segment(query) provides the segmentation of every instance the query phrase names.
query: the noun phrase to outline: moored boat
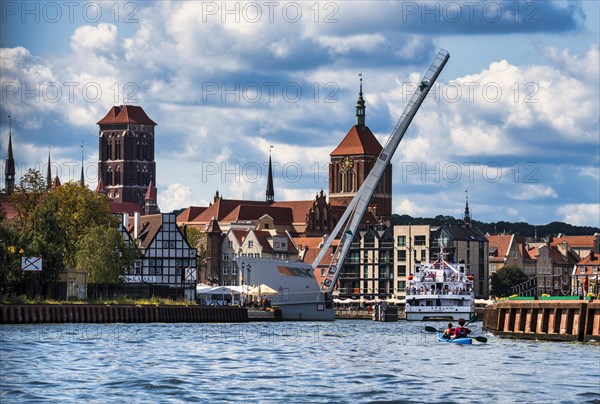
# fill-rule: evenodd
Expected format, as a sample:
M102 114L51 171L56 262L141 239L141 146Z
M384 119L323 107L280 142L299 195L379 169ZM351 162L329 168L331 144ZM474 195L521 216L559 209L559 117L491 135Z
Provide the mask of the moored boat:
M465 263L452 264L444 259L445 254L442 249L438 259L426 265L415 264L415 276L409 276L409 281L406 291L406 302L405 311L407 320L457 320L461 318L470 318L474 313L473 277L466 274Z

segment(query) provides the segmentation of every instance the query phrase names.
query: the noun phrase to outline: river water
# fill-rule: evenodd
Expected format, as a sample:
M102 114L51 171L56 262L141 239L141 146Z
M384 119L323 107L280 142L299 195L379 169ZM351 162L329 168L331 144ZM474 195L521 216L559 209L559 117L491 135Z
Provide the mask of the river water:
M348 402L492 402L499 403L600 402L600 346L591 344L507 340L482 332L480 324L470 325L475 334L488 337L488 344L461 345L436 342L434 334L423 331L425 324L443 327L443 323L383 323L347 320L328 323L294 322L234 324L67 324L0 326L0 399L2 403L25 402L222 402Z

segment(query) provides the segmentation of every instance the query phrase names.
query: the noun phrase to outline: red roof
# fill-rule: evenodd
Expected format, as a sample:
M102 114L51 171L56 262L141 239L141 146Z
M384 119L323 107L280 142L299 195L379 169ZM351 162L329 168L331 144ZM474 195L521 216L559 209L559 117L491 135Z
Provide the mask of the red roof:
M221 221L228 223L244 220L256 220L266 214L273 218L273 222L277 224L283 224L292 223L293 218L292 211L290 208L275 207L267 205L263 206L257 205L249 205L243 204L238 206L224 218Z
M140 223L141 227L139 230L138 239L140 243L139 247L146 250L156 236L162 226L162 214L153 214L153 215L140 216ZM130 225L128 229L130 233L133 233L135 217L130 217L129 221Z
M126 105L122 106L113 106L106 116L96 123L99 125L112 124L131 124L158 125L152 120L151 120L142 108L138 106Z
M563 242L567 242L572 248L583 248L588 247L592 249L594 245L594 241L595 235L586 235L584 236L568 236L558 237L553 239L550 245L555 246Z
M575 274L584 275L584 274L588 275L597 275L599 271L598 267L600 267L600 254L596 253L597 252L592 252L592 253L579 262L578 262ZM596 267L596 273L594 274L594 267Z
M204 207L190 206L183 211L178 215L176 220L178 224L179 223L183 222L185 223L194 221L195 218L207 209L207 207Z
M281 201L275 202L271 205L275 207L280 207L291 208L293 217L293 223L305 223L307 220L307 215L310 210L314 205L315 201L313 200L308 200L304 201Z
M130 215L134 215L135 211L141 213L142 209L140 205L136 203L130 202L116 202L112 200L109 200L109 204L111 213L126 213Z
M367 126L361 126L355 125L350 130L335 150L329 155L334 156L357 155L367 155L378 156L383 149L381 145Z
M494 256L496 259L490 259L490 261L504 261L504 260L509 252L514 235L508 234L499 234L497 235L491 235L487 236L489 243L489 247L491 251L494 246L497 250Z

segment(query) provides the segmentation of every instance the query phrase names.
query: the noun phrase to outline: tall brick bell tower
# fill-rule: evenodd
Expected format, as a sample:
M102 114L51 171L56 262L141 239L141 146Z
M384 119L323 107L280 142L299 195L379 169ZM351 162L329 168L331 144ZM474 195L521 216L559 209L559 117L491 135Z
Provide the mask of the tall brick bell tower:
M347 206L350 202L368 175L383 148L365 123L366 107L363 97L361 76L359 96L356 105L356 123L350 130L335 150L330 154L329 173L329 201L332 206ZM369 205L375 216L385 218L390 217L392 208L392 165L388 164L372 198Z
M113 106L105 117L98 122L99 128L99 154L98 173L108 197L116 202L124 202L137 203L147 213L160 213L155 200L148 205L146 199L148 194L156 198L156 178L155 147L155 122L151 120L141 107L129 105ZM149 205L153 208L148 212Z

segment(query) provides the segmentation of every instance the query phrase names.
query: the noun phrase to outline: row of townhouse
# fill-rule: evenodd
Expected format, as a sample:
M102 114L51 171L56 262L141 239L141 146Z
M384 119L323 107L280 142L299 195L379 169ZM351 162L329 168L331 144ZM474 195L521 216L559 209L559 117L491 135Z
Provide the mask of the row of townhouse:
M524 237L508 234L497 234L495 235L487 235L490 244L489 251L489 271L490 277L497 271L506 266L516 266L522 269L530 280L535 280L531 285L536 288L537 295L546 294L557 296L576 294L578 289L577 279L573 280L574 269L589 256L599 243L600 235L584 236L560 236L548 241L529 240ZM590 266L590 275L593 270L593 265Z

